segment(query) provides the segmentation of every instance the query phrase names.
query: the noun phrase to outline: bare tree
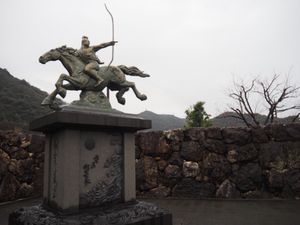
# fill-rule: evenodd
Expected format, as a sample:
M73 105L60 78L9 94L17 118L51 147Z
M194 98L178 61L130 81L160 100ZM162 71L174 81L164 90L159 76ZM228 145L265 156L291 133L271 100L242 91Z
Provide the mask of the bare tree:
M292 110L300 110L300 104L292 104L288 99L297 98L298 96L299 87L291 85L287 77L284 82L279 81L280 76L275 74L271 80L262 81L257 78L252 80L250 84L247 85L235 82L234 83L234 89L230 92L229 96L234 100L235 106L230 107L235 113L234 117L239 119L243 121L247 127L255 127L272 123L274 123L278 117L278 114ZM257 109L257 106L254 107L253 101L263 101L257 105L264 107L263 111L267 113L265 121L259 121L257 117L258 113L256 113ZM299 118L300 112L293 119L293 123ZM254 94L259 98L253 99Z

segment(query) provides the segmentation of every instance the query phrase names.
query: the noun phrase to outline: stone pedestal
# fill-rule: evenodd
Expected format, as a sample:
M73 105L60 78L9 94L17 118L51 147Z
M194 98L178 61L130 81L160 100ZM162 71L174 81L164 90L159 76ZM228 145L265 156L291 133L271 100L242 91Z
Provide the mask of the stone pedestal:
M46 134L43 204L18 210L10 215L10 225L31 224L126 224L144 224L146 220L148 224L172 224L172 217L168 212L151 204L136 201L135 190L135 154L134 133L138 130L146 129L151 127L151 121L142 119L135 116L118 112L102 112L95 110L86 110L68 107L60 111L54 112L32 122L30 126L32 131L40 131ZM53 222L49 223L50 218Z

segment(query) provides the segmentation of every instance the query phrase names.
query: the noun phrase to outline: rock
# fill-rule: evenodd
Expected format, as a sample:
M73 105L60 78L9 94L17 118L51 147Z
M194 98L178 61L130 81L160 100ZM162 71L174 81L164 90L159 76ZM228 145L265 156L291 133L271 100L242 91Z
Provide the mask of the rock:
M184 138L184 134L182 129L176 129L172 130L165 131L165 133L164 133L166 137L169 141L178 143L182 142Z
M168 163L171 164L179 166L182 166L183 162L183 158L182 160L181 155L179 152L173 152L171 156L168 160Z
M173 142L172 141L169 145L172 152L179 152L181 148L181 143Z
M164 160L159 160L158 163L158 168L160 171L164 171L167 166L168 166L168 162Z
M27 159L29 157L29 153L25 150L21 148L17 148L17 150L12 153L11 154L11 158L18 160L23 159Z
M186 141L182 143L181 154L182 158L189 161L201 161L203 158L203 151L204 151L203 147L201 148L199 143L195 141Z
M199 142L204 141L205 137L204 129L202 128L191 128L184 130L184 139L188 141L194 141Z
M161 185L157 187L150 190L149 193L151 197L154 197L161 198L169 196L171 192L171 189L168 187L166 187Z
M287 152L286 147L287 147L286 143L272 142L268 142L270 143L261 144L259 147L259 152L260 152L259 156L260 164L261 164L263 168L270 169L275 169L279 171L285 169L287 166Z
M295 123L287 125L283 124L272 124L265 127L265 130L271 140L280 142L287 141L295 141L299 140L300 136L300 128L299 124Z
M182 130L181 129L178 129L174 130L169 130L164 132L164 134L168 142L172 152L176 152L180 151L181 145L182 140L183 142L184 135Z
M300 197L300 170L298 169L292 169L284 173L284 186L288 186L284 188L286 189L284 190L289 190L293 193L287 193L290 194L292 196L296 197Z
M24 149L28 147L29 145L30 147L31 142L26 140L27 141L23 140L22 141L20 147Z
M261 186L262 182L262 171L258 163L250 163L243 165L238 169L240 170L233 171L233 172L230 178L230 181L232 181L240 191L245 192L251 191L256 189L256 188Z
M182 176L179 166L175 165L171 165L169 164L165 169L165 176L168 178L178 178Z
M264 129L260 127L256 128L251 129L251 133L253 142L256 143L265 143L269 141L268 137Z
M137 134L136 137L137 137L136 140L138 146L140 147L142 152L146 155L157 155L158 150L158 146L159 140L163 133L160 131L158 132L142 132Z
M191 178L183 178L182 181L175 185L172 191L172 196L180 197L197 198L211 198L215 196L215 194L216 188L214 184L210 183L203 182L199 182Z
M258 155L258 152L255 147L253 143L242 146L234 145L228 145L228 150L227 157L228 161L232 163L246 161L250 161L255 159Z
M231 166L223 155L219 155L215 153L208 153L208 154L204 156L203 162L202 169L201 171L202 175L209 177L211 179L212 183L219 183L223 182L230 173L231 171Z
M188 161L184 161L183 166L183 175L186 177L196 177L199 173L200 169L199 171L199 164L196 162Z
M13 157L14 159L15 153L16 155L19 150L19 147L15 146L8 146L5 150L9 155L12 159Z
M31 196L33 194L34 188L30 185L29 185L26 183L22 183L17 193L16 198L23 198Z
M283 173L282 171L278 171L274 169L271 169L267 174L267 185L268 189L272 192L276 192L281 191L282 187L283 188L284 183L284 179Z
M222 133L224 140L225 143L230 144L244 145L250 143L251 141L251 139L250 130L246 128L225 128L227 129L222 129Z
M249 191L241 194L242 199L243 198L250 199L259 199L263 197L262 192L258 190L252 190L254 191Z
M216 197L219 198L239 198L240 196L240 192L236 189L236 185L229 180L227 178L219 187L216 192Z
M8 167L8 171L16 176L21 175L22 173L20 166L20 164L16 159L12 159L9 164Z
M144 176L145 174L144 180L145 178L145 183L146 187L150 189L154 188L158 186L157 180L158 176L158 172L157 163L152 157L145 156L143 160L144 162Z
M291 169L300 169L300 142L298 141L299 142L294 142L286 143L287 145L287 167Z
M205 132L207 139L214 139L221 140L223 139L222 135L221 128L215 127L208 127L210 128L206 128L205 131Z
M16 198L16 194L19 188L20 188L20 184L16 178L15 177L15 176L9 173L7 173L0 185L0 202L13 200Z
M11 146L20 146L22 138L22 134L20 133L12 132L8 132L6 135L6 140L8 140L8 144Z
M28 158L27 159L21 160L16 161L16 167L17 167L15 172L14 173L19 181L21 182L25 182L30 183L32 182L33 178L34 167L38 165L34 165L33 160L34 159Z
M137 143L144 155L151 156L163 156L169 154L171 150L171 148L166 139L167 138L163 136L163 132L161 131L155 131L151 132L147 132L139 133L137 138L138 142L139 143Z
M287 125L286 126L286 130L288 134L292 141L299 141L300 139L300 124L298 123L291 123Z
M205 149L211 152L219 153L220 154L224 154L226 151L226 146L222 141L211 139L206 139L204 143Z
M10 158L8 154L1 149L0 150L0 178L3 174L4 176L7 172L9 163L10 163Z
M238 160L238 153L236 149L234 149L230 148L228 151L227 156L227 160L231 163L236 163Z
M171 148L171 147L167 141L168 140L164 137L162 137L159 139L159 143L158 150L159 154L165 156L163 155L167 155L171 154L172 149Z
M265 127L265 130L271 140L278 141L278 142L287 141L298 141L300 137L300 127L299 123L292 123L288 124L272 124Z
M142 152L140 148L136 145L135 148L135 157L136 159L140 159L141 158L141 154Z

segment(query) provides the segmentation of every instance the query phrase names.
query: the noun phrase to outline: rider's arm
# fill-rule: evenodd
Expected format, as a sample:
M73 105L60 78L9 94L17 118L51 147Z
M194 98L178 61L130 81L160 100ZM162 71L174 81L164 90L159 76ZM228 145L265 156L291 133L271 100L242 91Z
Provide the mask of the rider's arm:
M103 48L105 48L109 46L113 46L116 42L117 44L117 41L110 41L112 42L108 42L93 46L91 46L95 52Z

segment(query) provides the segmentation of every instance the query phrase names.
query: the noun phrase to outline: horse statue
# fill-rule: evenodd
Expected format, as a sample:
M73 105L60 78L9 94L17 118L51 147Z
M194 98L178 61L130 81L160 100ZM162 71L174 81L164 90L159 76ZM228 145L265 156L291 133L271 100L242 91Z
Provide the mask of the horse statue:
M55 85L56 89L43 100L42 105L47 105L53 109L58 109L54 102L56 96L59 95L63 98L66 96L67 90L81 90L80 99L81 100L91 105L97 101L97 98L106 98L102 91L106 87L110 90L117 91L116 96L118 102L124 105L126 101L123 95L131 88L138 99L142 100L142 101L147 99L146 95L140 93L137 89L134 82L127 81L125 75L144 77L149 77L149 75L144 73L134 66L128 67L123 65L115 66L102 66L98 71L97 75L104 79L100 85L96 85L96 80L93 79L84 72L85 64L80 58L77 53L77 50L66 46L63 46L58 48L52 49L38 58L40 63L44 64L50 61L60 61L70 75L65 74L61 74ZM110 106L109 101L107 106L109 108ZM69 83L62 83L66 81Z

